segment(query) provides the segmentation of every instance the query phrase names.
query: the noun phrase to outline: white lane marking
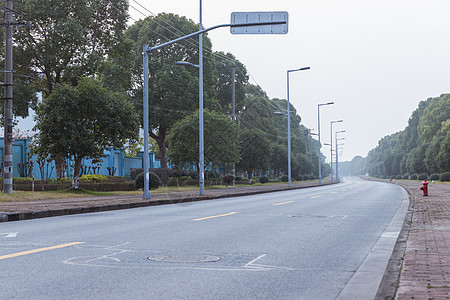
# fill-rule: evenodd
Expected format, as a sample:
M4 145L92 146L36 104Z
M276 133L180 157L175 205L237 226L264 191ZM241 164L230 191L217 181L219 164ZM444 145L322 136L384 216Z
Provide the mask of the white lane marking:
M254 259L249 262L245 265L243 266L247 267L255 262L260 259L266 256L266 254L262 254L264 255L261 255Z
M348 218L348 215L346 215L341 218L344 219Z
M12 238L17 237L17 236L19 232L13 232L11 233L0 233L0 235L6 235L2 238Z

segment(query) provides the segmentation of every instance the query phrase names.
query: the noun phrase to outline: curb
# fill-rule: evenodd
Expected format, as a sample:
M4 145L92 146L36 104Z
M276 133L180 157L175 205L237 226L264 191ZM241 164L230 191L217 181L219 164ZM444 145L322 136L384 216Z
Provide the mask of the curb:
M301 189L336 184L341 182L334 182L332 183L314 184L306 186L282 188L268 191L250 191L241 193L227 194L212 196L202 196L188 197L184 198L182 197L171 199L151 200L143 202L138 202L87 207L70 208L64 209L47 210L26 212L0 213L0 223L3 222L18 221L59 216L68 215L88 213L102 212L106 211L127 209L145 207L171 204L175 204L189 202L227 198L253 195L276 192Z
M399 284L401 271L403 267L403 261L405 253L411 225L414 206L413 196L409 190L405 186L394 183L390 183L397 185L407 192L409 199L409 204L403 224L387 266L374 300L380 300L395 299L395 298Z

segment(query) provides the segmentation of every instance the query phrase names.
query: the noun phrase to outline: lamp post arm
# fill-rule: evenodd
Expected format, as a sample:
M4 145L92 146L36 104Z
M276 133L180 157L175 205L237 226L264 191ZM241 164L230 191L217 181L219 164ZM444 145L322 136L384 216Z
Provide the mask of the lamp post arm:
M162 48L181 41L201 34L218 28L227 27L241 27L254 26L275 25L280 25L288 23L285 21L279 21L277 22L262 22L256 23L234 24L222 24L213 26L187 35L156 46L148 48L146 51L149 53Z

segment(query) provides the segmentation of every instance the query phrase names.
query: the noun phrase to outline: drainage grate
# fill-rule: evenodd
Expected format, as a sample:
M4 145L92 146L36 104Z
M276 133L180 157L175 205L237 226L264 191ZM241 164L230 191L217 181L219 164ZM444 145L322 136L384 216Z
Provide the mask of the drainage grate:
M190 255L178 254L174 254L172 255L156 255L148 257L149 260L154 261L162 262L181 263L192 263L211 262L215 262L219 260L220 260L220 258L215 256L207 255Z

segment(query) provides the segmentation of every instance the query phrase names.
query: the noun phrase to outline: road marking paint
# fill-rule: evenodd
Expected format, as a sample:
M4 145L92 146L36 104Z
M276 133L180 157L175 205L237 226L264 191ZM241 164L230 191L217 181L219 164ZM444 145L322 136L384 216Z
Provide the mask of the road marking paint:
M220 217L227 216L239 213L237 212L232 212L228 213L219 215L212 216L201 218L193 219L193 221L197 221L209 219L214 218Z
M6 235L2 238L12 238L17 237L18 233L19 232L13 232L11 233L0 233L2 235Z
M288 201L284 202L273 204L274 205L281 205L295 202L293 201Z
M341 218L344 219L345 219L349 217L350 216L346 215Z
M322 196L318 195L316 196L310 197L313 198L318 198Z
M331 194L337 194L337 192L331 192Z
M0 260L5 259L12 258L25 255L41 252L51 250L67 247L85 243L86 242L73 242L71 243L64 244L48 247L42 248L26 251L15 253L7 255L0 256Z
M245 267L249 267L247 266L251 265L258 260L266 256L266 254L263 254L261 255L247 263L247 264L243 266Z

